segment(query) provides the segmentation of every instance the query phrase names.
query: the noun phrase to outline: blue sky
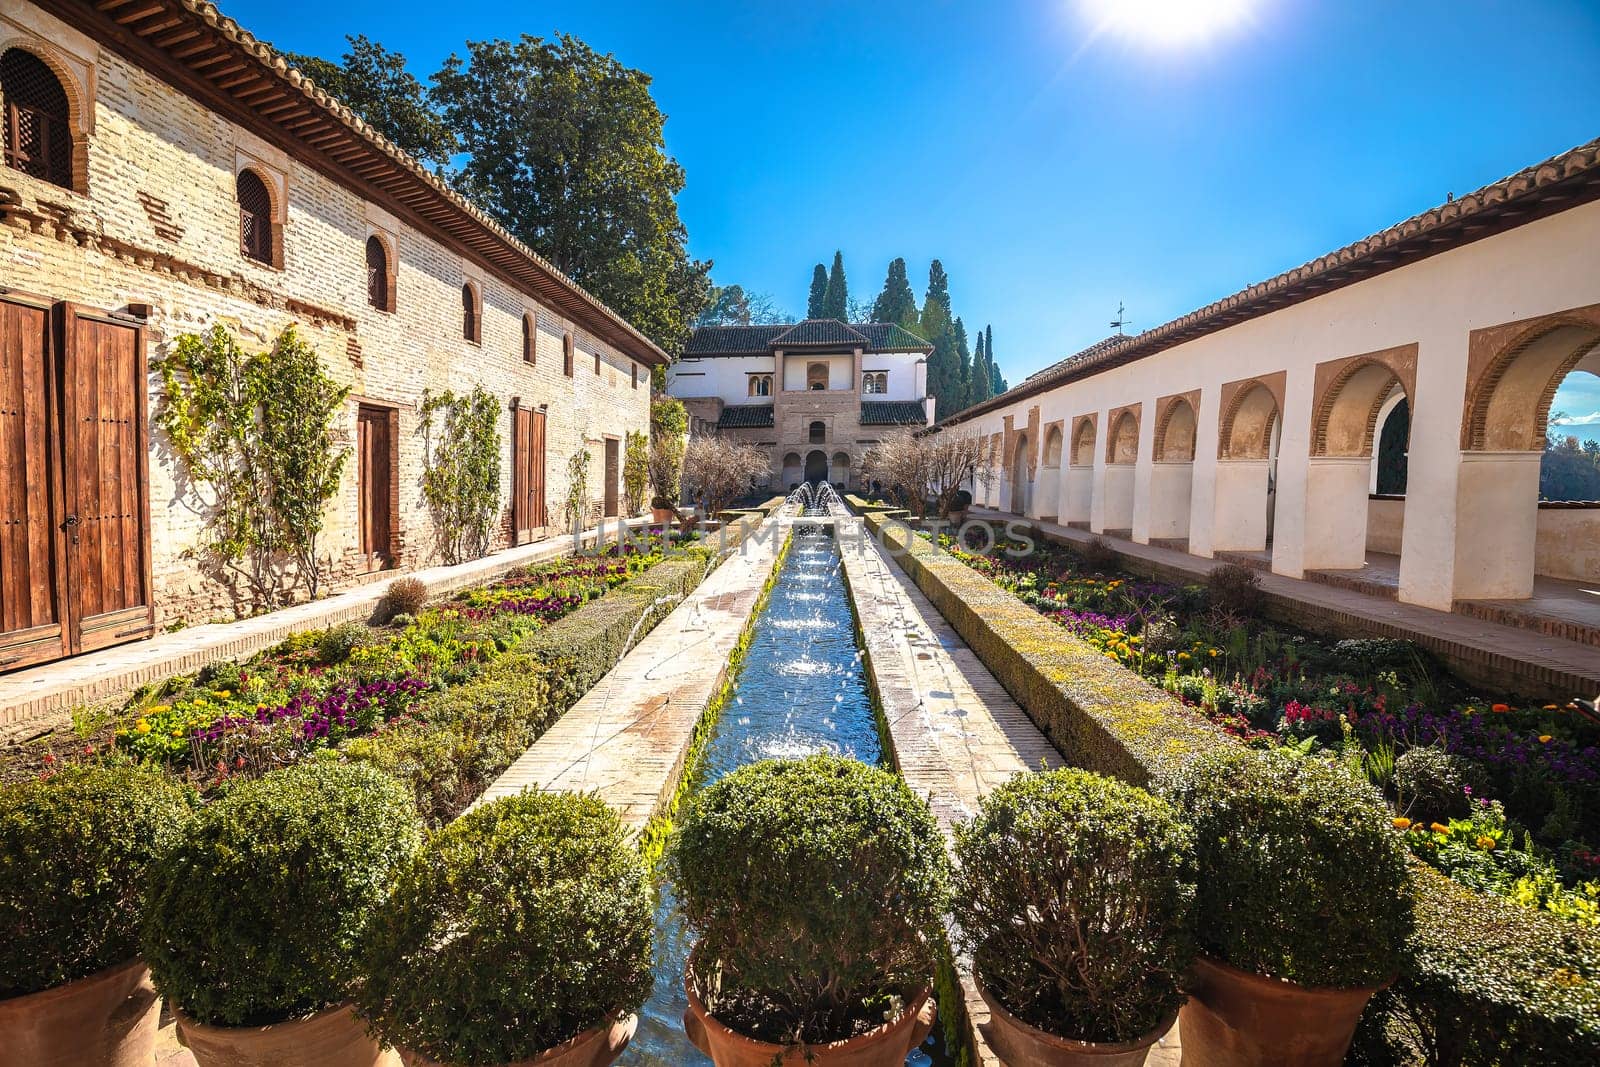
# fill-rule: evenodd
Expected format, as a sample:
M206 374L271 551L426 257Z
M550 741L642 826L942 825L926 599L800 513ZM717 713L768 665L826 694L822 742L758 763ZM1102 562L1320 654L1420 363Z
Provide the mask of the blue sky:
M653 75L671 149L689 180L680 202L695 255L716 260L715 279L774 294L782 307L802 312L811 266L842 248L854 296L871 298L891 257L906 256L920 298L930 257L941 257L950 275L955 308L972 330L993 322L1000 366L1012 381L1105 335L1120 300L1135 330L1148 328L1600 134L1600 2L1580 0L1211 0L1250 8L1245 17L1206 39L1169 47L1140 34L1094 33L1087 0L631 3L557 0L517 6L491 2L224 0L224 11L279 47L337 57L346 33L362 32L406 54L423 77L465 39L569 31ZM1556 405L1575 414L1600 413L1600 378Z

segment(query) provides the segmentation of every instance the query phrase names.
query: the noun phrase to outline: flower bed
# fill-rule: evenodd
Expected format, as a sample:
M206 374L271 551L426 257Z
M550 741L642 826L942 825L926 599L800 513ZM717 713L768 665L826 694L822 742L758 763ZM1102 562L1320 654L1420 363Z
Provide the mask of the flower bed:
M992 554L969 551L947 535L938 539L942 548L1118 663L1142 674L1250 745L1289 745L1341 755L1361 768L1394 799L1405 840L1414 854L1467 884L1600 927L1600 889L1594 852L1600 815L1600 729L1579 714L1575 705L1519 705L1476 698L1405 642L1369 639L1331 642L1266 623L1256 616L1233 611L1199 587L1182 588L1090 569L1078 555L1054 545L1037 546L1024 554L1016 543L1001 542ZM1492 795L1458 796L1471 815L1457 821L1394 789L1395 756L1415 747L1433 747L1480 768Z

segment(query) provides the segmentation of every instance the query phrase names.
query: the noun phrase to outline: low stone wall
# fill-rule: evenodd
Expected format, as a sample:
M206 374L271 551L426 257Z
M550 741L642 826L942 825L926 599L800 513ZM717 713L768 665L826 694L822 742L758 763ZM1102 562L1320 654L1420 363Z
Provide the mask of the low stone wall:
M1600 1062L1600 933L1494 896L1478 893L1419 863L1413 865L1412 896L1417 928L1410 945L1412 960L1386 1004L1408 1029L1422 1033L1438 1064L1535 1064ZM1069 634L965 564L881 514L868 514L864 521L1070 763L1141 785L1158 783L1203 748L1237 742L1176 700Z

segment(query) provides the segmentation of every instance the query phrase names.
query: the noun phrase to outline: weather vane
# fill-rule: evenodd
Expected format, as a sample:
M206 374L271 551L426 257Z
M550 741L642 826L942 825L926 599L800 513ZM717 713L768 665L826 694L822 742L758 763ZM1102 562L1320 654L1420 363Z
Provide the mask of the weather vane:
M1125 333L1124 328L1127 323L1125 312L1125 307L1123 302L1119 301L1118 311L1115 319L1109 325L1117 329L1119 334Z

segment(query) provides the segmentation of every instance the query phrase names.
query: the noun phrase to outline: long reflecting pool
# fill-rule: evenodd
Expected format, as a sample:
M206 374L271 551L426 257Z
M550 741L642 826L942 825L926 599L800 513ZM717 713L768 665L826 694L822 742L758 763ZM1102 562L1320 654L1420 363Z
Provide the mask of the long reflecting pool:
M743 765L763 758L803 756L819 752L847 755L876 765L884 760L835 541L829 531L798 526L766 606L755 621L746 658L709 741L691 792ZM654 992L642 1011L637 1034L619 1064L709 1067L711 1061L692 1046L682 1031L681 1019L687 1004L681 983L690 944L670 883L660 886ZM925 1067L950 1063L940 1047L939 1026L926 1045L909 1056L906 1064Z

